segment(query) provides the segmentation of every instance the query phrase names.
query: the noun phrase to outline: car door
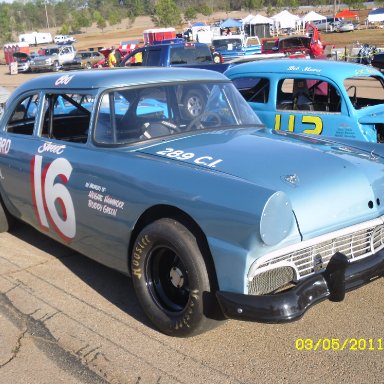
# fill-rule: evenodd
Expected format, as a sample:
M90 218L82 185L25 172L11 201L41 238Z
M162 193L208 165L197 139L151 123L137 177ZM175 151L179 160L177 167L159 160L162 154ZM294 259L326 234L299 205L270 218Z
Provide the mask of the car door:
M44 94L39 92L32 92L22 97L10 106L5 117L4 134L4 147L0 165L1 172L2 186L4 193L16 215L26 221L36 226L48 227L47 217L58 217L57 210L66 206L66 197L59 198L60 202L56 207L56 199L60 194L53 198L48 190L53 191L53 196L61 189L55 185L56 181L50 179L52 173L54 158L60 156L67 147L66 143L56 142L49 136L48 129L42 128L46 126L46 117L49 111L45 107ZM65 228L60 230L61 225L54 221L56 227L62 236L69 238L71 234L66 232ZM65 119L65 114L61 108L57 108L57 115ZM63 180L69 178L67 172L71 167L59 175ZM70 219L70 206L65 209L68 214L68 222ZM42 212L47 209L50 215ZM53 111L49 116L54 117ZM81 121L76 116L77 122ZM80 126L76 125L76 131ZM44 189L43 185L49 186Z
M261 120L268 128L298 133L315 134L328 136L353 137L354 124L347 106L337 85L326 79L320 79L311 75L298 77L290 75L273 74L268 75L264 74L248 74L232 79L233 83Z
M328 80L309 75L297 77L289 75L276 81L276 95L274 99L274 112L271 114L270 123L275 130L284 130L297 133L315 134L327 136L335 136L346 137L346 130L351 127L348 109L337 86Z
M125 201L118 194L122 189L120 176L114 177L108 169L109 165L114 163L109 151L97 150L89 142L92 103L89 99L95 96L87 93L78 95L69 93L34 93L24 96L12 106L6 116L5 132L0 142L2 146L0 160L0 184L6 205L14 215L50 236L68 244L73 248L98 260L112 267L124 270L128 237L120 234L127 234L127 227L123 218ZM58 97L63 99L58 103Z

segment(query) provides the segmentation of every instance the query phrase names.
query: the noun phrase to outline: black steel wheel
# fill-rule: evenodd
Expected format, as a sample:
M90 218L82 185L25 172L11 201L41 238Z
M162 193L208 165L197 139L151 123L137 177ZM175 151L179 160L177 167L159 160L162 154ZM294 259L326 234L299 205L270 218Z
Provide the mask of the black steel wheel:
M138 236L134 246L131 258L131 270L135 291L143 309L155 326L162 332L168 335L182 337L195 335L203 332L211 328L216 324L214 320L207 318L204 313L204 295L210 292L210 281L205 263L194 235L182 224L172 219L161 219L145 227Z

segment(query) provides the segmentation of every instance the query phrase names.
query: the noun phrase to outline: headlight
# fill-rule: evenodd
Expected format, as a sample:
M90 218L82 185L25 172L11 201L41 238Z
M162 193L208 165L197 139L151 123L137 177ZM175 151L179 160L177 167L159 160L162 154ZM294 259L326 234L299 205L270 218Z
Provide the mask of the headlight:
M283 191L278 191L271 196L266 203L263 210L260 221L260 233L262 241L267 245L276 245L286 237L287 237L292 228L294 221L293 210L288 196Z

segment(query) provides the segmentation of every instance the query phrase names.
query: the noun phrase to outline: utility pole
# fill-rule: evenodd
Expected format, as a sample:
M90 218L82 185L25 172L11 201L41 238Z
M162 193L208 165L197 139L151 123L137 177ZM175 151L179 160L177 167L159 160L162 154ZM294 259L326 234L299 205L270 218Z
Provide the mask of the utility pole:
M45 11L46 17L47 27L49 30L49 22L47 8L47 0L45 0L44 4L45 6Z

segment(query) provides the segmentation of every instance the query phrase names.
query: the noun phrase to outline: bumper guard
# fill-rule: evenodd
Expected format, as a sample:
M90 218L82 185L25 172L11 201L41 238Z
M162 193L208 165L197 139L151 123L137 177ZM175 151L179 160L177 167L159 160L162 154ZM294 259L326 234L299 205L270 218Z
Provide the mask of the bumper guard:
M218 291L216 295L225 317L234 319L270 323L279 323L288 322L300 319L309 308L326 299L337 302L343 300L347 291L352 290L370 282L384 274L384 250L370 257L351 263L345 255L339 252L335 253L330 260L325 270L321 273L313 275L300 282L294 287L286 291L274 294L262 295L249 295L222 291Z

